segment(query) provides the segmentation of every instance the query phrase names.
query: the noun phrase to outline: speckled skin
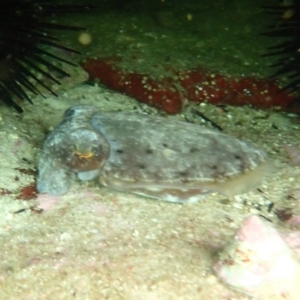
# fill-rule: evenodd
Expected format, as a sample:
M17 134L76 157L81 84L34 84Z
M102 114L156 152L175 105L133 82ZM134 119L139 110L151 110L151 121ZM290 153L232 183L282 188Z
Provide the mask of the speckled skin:
M264 164L268 160L265 152L250 144L236 139L225 134L193 124L177 121L171 121L164 118L131 113L117 112L99 112L96 107L84 106L75 106L66 111L63 121L50 133L45 142L39 162L38 192L60 195L65 193L69 189L75 172L81 180L88 180L98 176L101 185L115 189L175 202L193 202L199 200L206 194L214 190L226 193L223 185L232 179L238 178Z

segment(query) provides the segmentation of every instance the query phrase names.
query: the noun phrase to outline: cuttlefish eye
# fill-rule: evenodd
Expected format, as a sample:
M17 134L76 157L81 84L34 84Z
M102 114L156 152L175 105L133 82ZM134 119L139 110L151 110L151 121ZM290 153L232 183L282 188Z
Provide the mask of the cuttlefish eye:
M98 169L102 166L105 161L107 157L108 153L107 145L100 134L95 131L89 129L83 128L79 128L72 132L71 134L67 135L64 141L64 148L62 152L65 156L64 159L66 166L76 173Z

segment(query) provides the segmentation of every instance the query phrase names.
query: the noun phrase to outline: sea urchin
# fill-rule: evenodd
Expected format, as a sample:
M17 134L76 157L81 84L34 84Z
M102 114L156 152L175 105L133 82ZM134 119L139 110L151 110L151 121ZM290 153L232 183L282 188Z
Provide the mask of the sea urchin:
M270 52L263 56L273 56L277 57L272 67L276 68L276 70L272 77L286 76L288 82L284 88L288 93L300 92L300 51L299 53L300 45L300 0L294 0L292 4L279 6L270 6L265 8L269 14L273 14L275 17L275 21L270 31L263 34L265 35L284 39L280 43L269 48Z
M36 86L37 83L52 93L55 94L40 78L47 78L56 83L60 83L50 72L54 72L60 76L69 76L69 74L53 64L50 59L61 61L70 64L74 64L61 57L51 53L51 48L60 49L76 53L76 51L60 44L58 39L53 36L53 30L82 30L83 28L57 24L45 20L54 14L59 15L72 12L80 12L86 8L82 6L66 5L53 4L53 1L44 0L2 0L0 4L0 100L9 105L14 107L17 111L22 112L22 109L15 99L25 99L31 102L30 97L26 94L29 91L35 94L41 94L41 92Z

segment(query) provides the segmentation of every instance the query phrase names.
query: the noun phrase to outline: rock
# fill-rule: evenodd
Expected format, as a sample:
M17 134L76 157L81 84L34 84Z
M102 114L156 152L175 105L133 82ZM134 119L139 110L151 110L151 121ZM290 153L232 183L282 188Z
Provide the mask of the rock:
M251 216L245 219L240 229L238 230L233 239L220 255L219 259L215 266L215 270L220 279L225 283L234 288L260 300L277 300L281 299L296 300L300 300L300 263L295 253L289 247L276 230L267 222L257 216Z

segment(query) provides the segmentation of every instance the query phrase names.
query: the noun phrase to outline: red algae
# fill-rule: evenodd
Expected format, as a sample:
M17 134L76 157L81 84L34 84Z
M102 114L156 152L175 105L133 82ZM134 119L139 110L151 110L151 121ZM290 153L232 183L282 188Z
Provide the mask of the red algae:
M181 113L185 99L197 103L206 102L216 104L241 105L250 105L257 108L265 109L276 106L280 107L283 110L292 110L289 106L295 99L294 95L290 95L278 87L275 80L269 79L261 79L249 77L235 77L212 72L202 68L173 72L177 75L173 78L169 77L159 80L155 80L148 75L129 72L120 69L115 66L117 60L111 59L89 59L82 64L84 69L88 72L91 79L97 79L109 88L133 97L139 101L163 110L170 114Z
M16 196L16 199L19 200L31 200L36 198L37 196L36 184L34 182L33 184L23 187L20 191L19 195Z
M177 91L175 86L171 80L165 80L158 82L156 82L151 78L148 75L132 73L127 73L121 70L115 68L112 61L98 60L91 59L82 64L84 68L89 74L91 79L99 79L101 83L112 89L136 98L140 102L148 104L165 111L170 114L174 114L180 112L183 107L183 99L181 93Z

